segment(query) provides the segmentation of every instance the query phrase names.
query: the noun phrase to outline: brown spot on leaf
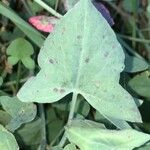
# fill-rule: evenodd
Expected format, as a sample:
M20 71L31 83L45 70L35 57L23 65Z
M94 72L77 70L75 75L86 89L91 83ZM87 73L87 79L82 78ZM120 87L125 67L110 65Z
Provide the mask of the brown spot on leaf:
M106 57L110 54L107 52L106 52L104 53L104 57Z
M89 63L89 60L91 59L87 58L85 59L85 63Z
M53 89L54 92L58 92L58 89L56 88Z
M54 64L54 60L53 59L49 59L49 62L52 64Z
M113 44L112 49L116 48L116 45L114 45Z
M65 91L65 89L60 89L60 93L63 94Z
M64 34L65 30L66 30L64 26L62 29L62 34Z
M81 39L82 37L83 36L79 35L78 34L77 39Z

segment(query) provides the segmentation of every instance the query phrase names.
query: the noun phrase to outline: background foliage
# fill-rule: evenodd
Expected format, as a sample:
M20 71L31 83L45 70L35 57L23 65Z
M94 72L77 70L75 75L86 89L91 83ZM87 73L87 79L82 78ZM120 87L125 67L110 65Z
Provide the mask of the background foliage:
M48 34L44 32L39 31L30 25L28 21L30 17L38 15L53 16L60 18L63 15L76 3L76 0L69 1L53 0L43 0L44 4L39 0L31 1L33 0L2 0L0 3L0 55L0 133L0 139L9 139L9 143L0 142L0 147L4 146L4 150L11 149L18 149L18 145L22 149L42 149L40 150L51 149L52 146L59 144L62 135L67 121L70 108L71 94L68 95L59 101L51 104L26 103L20 102L16 96L18 91L28 78L36 74L40 69L37 63L37 57L41 47ZM131 149L140 146L144 143L145 139L149 139L149 136L145 137L143 133L150 133L150 73L149 69L150 55L150 0L104 0L106 1L98 0L107 7L114 21L114 25L112 27L116 34L118 39L124 50L125 56L125 68L121 75L120 83L134 98L142 117L143 123L122 122L122 121L103 116L88 104L81 95L79 97L76 105L75 114L76 118L84 118L99 122L100 123L104 123L106 127L101 124L96 124L92 122L79 122L88 130L82 130L79 132L80 127L75 121L70 129L67 125L66 129L69 139L72 143L67 145L64 149L69 149L73 150L78 148L73 143L77 144L81 149L87 149L94 146L90 142L95 138L94 133L97 133L101 137L110 133L110 130L105 130L99 133L98 132L98 126L101 125L100 128L114 129L131 128L141 131L140 133L127 131L125 134L131 134L130 137L138 143L134 147L132 142L125 149ZM80 136L81 140L84 134L91 139L88 141L76 141ZM148 144L137 149L146 150L150 148ZM112 145L112 138L106 141L109 143L108 146ZM128 137L123 137L121 132L119 133L123 140L128 139ZM53 147L53 149L61 149L58 147ZM114 140L114 146L118 142ZM86 142L86 146L81 144ZM106 149L110 149L110 147L104 147ZM92 136L90 131L92 130L93 134ZM136 140L133 138L137 136ZM10 148L11 145L15 146ZM78 135L75 134L77 131Z

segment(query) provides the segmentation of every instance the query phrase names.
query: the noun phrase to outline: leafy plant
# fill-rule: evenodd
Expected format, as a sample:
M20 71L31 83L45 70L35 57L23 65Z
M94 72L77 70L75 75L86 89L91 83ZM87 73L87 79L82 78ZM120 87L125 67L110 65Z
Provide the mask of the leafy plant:
M0 126L0 140L1 138L0 143L0 148L4 150L19 150L19 148L14 136L12 135L14 134L12 134L5 129L1 124Z
M8 60L9 63L13 65L15 65L18 61L22 61L23 64L29 69L33 69L35 67L35 63L34 62L31 58L30 56L33 54L34 50L32 46L29 42L22 38L19 38L13 41L12 42L8 47L7 50L7 54L9 55Z
M0 98L0 102L3 108L6 112L8 112L11 117L11 119L7 126L6 126L10 131L14 131L18 128L24 123L30 122L31 121L35 118L36 114L36 106L34 104L30 103L25 103L21 102L15 97L11 98L7 96L1 96Z
M130 150L134 149L145 150L149 149L150 134L149 99L150 80L149 67L150 58L149 21L149 0L148 3L127 0L122 2L118 0L114 1L110 0L105 1L87 0L38 0L18 1L8 0L0 2L0 15L2 13L0 25L0 137L0 149L7 150L27 149L32 150L104 150L112 149L119 150ZM27 22L33 25L31 27ZM49 35L45 32L51 32Z
M63 17L57 25L54 32L47 38L39 54L38 62L41 69L37 76L30 79L26 82L17 95L20 100L24 102L28 102L51 103L59 100L70 93L73 93L68 122L67 132L67 136L70 141L77 144L81 149L100 149L96 144L88 146L91 143L86 142L86 137L81 137L78 142L75 140L78 136L74 138L69 138L74 136L74 132L72 132L73 124L73 120L76 102L79 94L83 96L88 102L104 116L116 119L134 122L141 122L141 117L133 99L119 84L120 73L124 68L124 56L123 51L112 30L105 20L96 9L89 0L81 0L76 6ZM98 141L103 144L103 139L97 137L97 129L90 130L85 128L83 130L84 122L78 120L77 124L78 128L76 128L75 134L85 130L85 135L93 135L91 141L92 144L94 140ZM127 137L119 140L120 134L131 134L131 138L142 137L138 131L126 130L124 131L116 131L112 134L113 140L115 137L114 143L125 142ZM140 143L129 144L125 144L122 148L130 149L139 146L149 140L149 135L141 133L143 136L143 140L140 140ZM99 136L101 137L106 136L110 137L111 131L106 129L99 130L105 133ZM110 146L103 146L103 149L114 148L110 138ZM61 141L60 146L65 145ZM100 147L103 145L97 143ZM79 142L82 142L81 146Z

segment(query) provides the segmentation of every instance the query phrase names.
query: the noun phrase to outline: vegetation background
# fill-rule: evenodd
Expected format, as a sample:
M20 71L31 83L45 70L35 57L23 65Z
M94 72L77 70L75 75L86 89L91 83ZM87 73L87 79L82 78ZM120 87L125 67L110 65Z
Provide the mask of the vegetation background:
M70 95L60 102L52 104L31 104L29 108L25 105L18 102L15 96L20 88L27 79L38 72L40 68L37 63L37 58L41 46L49 33L41 31L39 31L37 26L30 25L29 20L31 17L40 15L49 16L53 16L58 18L66 12L64 5L66 3L61 0L43 0L44 4L39 0L1 0L0 3L0 97L0 123L13 133L21 149L28 149L30 150L39 148L43 149L59 142L59 137L63 131L63 127L67 120L69 108L69 105L66 99L70 100ZM115 32L118 39L123 48L126 55L126 59L125 61L126 67L121 75L120 84L133 96L141 100L142 104L139 108L144 123L131 123L133 128L137 128L146 133L150 133L150 72L149 68L150 60L150 0L99 0L109 11L114 21L114 25L112 27ZM76 111L89 119L98 120L94 110L86 103L81 101L81 103ZM109 128L115 128L112 124L104 119L103 121L107 124ZM143 150L150 149L150 147L146 146L140 149ZM49 19L41 23L45 25ZM51 19L50 21L54 27L54 23ZM37 115L35 112L36 110L35 106L37 106ZM31 109L35 111L27 113ZM67 6L71 8L71 3ZM22 107L23 111L20 111Z

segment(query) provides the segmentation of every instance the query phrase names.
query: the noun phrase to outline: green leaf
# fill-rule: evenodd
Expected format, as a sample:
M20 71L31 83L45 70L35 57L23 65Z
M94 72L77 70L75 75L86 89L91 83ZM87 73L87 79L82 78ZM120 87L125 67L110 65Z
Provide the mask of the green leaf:
M48 142L52 142L52 139L53 141L58 134L59 134L60 130L62 130L64 125L64 120L59 118L57 115L59 114L53 110L55 109L49 108L47 108L46 113L46 115L48 119L47 121L48 121L47 125L47 129L48 133L49 133L47 137L49 138L46 138L50 141ZM61 111L61 116L63 119L63 115L64 115Z
M39 67L40 65L41 70L36 76L29 79L21 89L17 95L20 100L25 102L29 102L50 103L55 102L59 100L68 94L72 92L75 94L81 94L88 102L90 104L102 114L118 119L126 120L134 122L141 122L141 117L135 103L133 99L129 93L123 89L119 83L120 73L124 68L124 54L122 49L116 38L115 34L107 22L97 10L93 5L90 0L81 0L75 7L66 14L55 27L55 31L51 34L49 36L45 42L43 47L40 52L38 59Z
M19 148L14 136L12 135L14 134L12 134L5 129L1 124L0 127L0 149L3 150L19 150Z
M117 150L131 150L136 147L138 147L143 144L150 140L150 135L142 133L132 129L118 130L110 130L101 128L93 125L94 126L90 126L83 122L81 124L75 121L73 121L71 126L67 126L66 129L66 134L69 141L75 144L82 150L101 150L99 149L106 150L112 149Z
M20 101L15 97L11 97L13 98L6 96L1 96L0 99L1 104L4 110L10 114L12 118L11 119L11 120L7 126L8 129L12 131L14 131L18 128L24 123L30 122L31 121L35 118L36 114L36 106L34 104L30 103L24 103Z
M139 0L125 0L121 2L123 2L122 5L123 3L123 8L127 11L131 13L135 12L138 8L139 4Z
M30 69L34 69L35 67L35 63L33 59L29 57L25 57L27 58L23 58L22 61L22 62L26 68Z
M73 144L68 144L68 146L67 144L63 150L77 150L75 145Z
M144 97L150 98L150 72L148 71L146 71L142 73L135 76L135 77L130 80L128 84L131 88L132 89L138 94Z
M11 43L8 47L7 50L7 54L18 58L21 60L24 58L28 57L33 54L34 50L31 44L26 40L22 38L17 38L19 39L16 39L13 41Z
M73 6L80 0L65 0L64 3L65 8L68 12L69 9L73 8Z
M5 126L6 125L10 122L11 118L11 116L6 112L2 110L0 110L0 124L4 125Z
M3 83L3 79L0 75L0 87Z
M8 58L8 63L12 65L14 65L18 63L19 59L18 57L10 56Z
M147 145L143 146L137 150L150 150L150 145Z
M25 124L23 127L19 128L19 130L17 130L17 135L19 135L19 140L21 137L21 139L24 143L26 145L36 145L40 143L41 143L42 137L42 127L41 129L42 124L42 120L40 118L36 120ZM32 135L31 133L32 130Z
M124 71L132 73L142 71L148 69L149 65L148 64L144 59L139 59L141 58L131 56L127 54L126 53L125 66L126 66Z
M34 52L34 50L31 44L26 40L22 38L17 38L19 39L16 39L13 41L11 43L8 47L7 50L7 55L11 55L8 58L8 62L13 65L15 65L20 59L22 62L27 68L32 69L35 67L35 63L34 62L30 57Z
M25 21L21 18L12 10L7 6L5 5L1 2L0 3L0 14L5 15L3 16L7 17L17 25L15 26L19 26L17 27L24 32L37 46L41 47L41 45L42 45L44 41L44 37L41 33L36 30Z

